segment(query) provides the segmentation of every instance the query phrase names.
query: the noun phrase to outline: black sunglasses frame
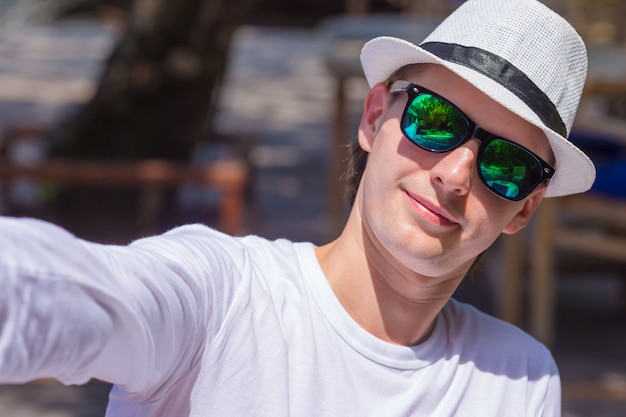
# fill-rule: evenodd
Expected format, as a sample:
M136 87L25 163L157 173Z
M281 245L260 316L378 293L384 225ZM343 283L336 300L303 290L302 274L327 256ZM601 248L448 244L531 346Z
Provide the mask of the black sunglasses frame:
M397 93L406 92L408 96L408 100L401 116L400 127L403 134L410 142L424 150L435 153L445 153L457 148L473 138L477 138L480 143L479 149L477 155L477 168L478 176L486 187L496 195L504 199L512 201L519 201L526 197L543 182L547 181L555 174L555 169L549 164L533 152L521 145L513 141L491 133L482 128L471 119L460 109L446 98L426 88L409 82L407 86L390 90L389 93ZM468 124L467 131L461 140L449 148L441 149L433 149L416 142L405 130L405 121L409 109L414 99L423 94L427 94L439 99L447 103L457 111L465 119ZM501 194L489 186L479 167L481 163L484 150L489 144L496 140L506 142L526 152L537 161L541 169L541 175L535 184L521 194L512 198Z

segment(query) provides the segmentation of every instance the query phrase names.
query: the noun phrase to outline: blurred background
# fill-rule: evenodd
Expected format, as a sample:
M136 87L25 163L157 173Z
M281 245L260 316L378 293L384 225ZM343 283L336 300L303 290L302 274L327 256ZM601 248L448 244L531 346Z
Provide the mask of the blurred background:
M134 0L0 0L0 214L45 218L63 226L82 238L108 243L123 243L188 222L202 222L235 234L254 234L323 243L337 235L346 214L340 173L346 144L355 138L362 101L368 89L358 63L358 53L365 40L378 35L399 35L418 42L463 0ZM576 26L588 45L590 70L584 96L571 138L595 159L599 177L592 191L583 196L545 200L533 223L521 234L501 239L482 259L480 267L459 289L457 297L529 331L552 349L563 376L565 417L614 417L626 415L626 32L626 3L622 0L549 0L544 1ZM0 386L0 417L103 417L109 386L96 380L82 387L65 387L48 379L21 386Z

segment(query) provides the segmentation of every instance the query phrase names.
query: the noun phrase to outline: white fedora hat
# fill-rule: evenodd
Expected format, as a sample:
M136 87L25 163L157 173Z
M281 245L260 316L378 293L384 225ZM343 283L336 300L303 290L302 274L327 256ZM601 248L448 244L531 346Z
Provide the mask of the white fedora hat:
M392 37L378 37L366 43L361 51L361 62L365 76L370 86L386 81L395 71L406 65L418 63L433 63L443 65L470 83L500 104L542 130L548 139L555 157L555 174L548 184L546 197L562 196L587 191L595 180L595 168L590 159L567 139L575 117L587 73L587 56L585 46L581 38L566 20L536 0L468 0L447 18L418 46L410 42Z

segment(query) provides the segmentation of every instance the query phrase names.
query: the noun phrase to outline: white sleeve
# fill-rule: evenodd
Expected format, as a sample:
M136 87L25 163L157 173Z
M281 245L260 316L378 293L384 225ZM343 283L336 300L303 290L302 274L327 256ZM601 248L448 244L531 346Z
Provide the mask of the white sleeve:
M19 383L42 377L53 377L67 384L78 384L94 378L121 385L126 391L140 393L156 389L163 381L175 379L188 368L202 346L209 324L208 309L212 290L207 287L211 258L197 255L207 249L196 243L185 243L184 234L143 239L128 246L101 245L80 240L59 227L41 221L0 217L0 383Z
M549 377L548 384L543 400L539 402L537 409L541 410L536 413L530 416L553 417L561 417L562 407L561 397L562 398L560 375L554 364L552 373Z

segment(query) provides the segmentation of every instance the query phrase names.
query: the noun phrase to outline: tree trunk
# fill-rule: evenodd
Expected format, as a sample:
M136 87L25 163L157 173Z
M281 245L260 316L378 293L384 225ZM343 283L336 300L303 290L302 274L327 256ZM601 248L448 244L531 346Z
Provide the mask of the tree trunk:
M163 158L175 160L186 160L194 143L211 129L212 107L223 76L233 31L240 23L253 0L135 0L131 10L126 31L108 61L96 93L91 101L86 104L72 117L64 122L55 133L55 154L86 158L111 159Z
M147 158L159 158L182 161L188 160L194 143L211 133L213 108L223 76L233 32L242 21L253 0L135 0L132 4L125 32L107 62L94 97L51 132L52 154L56 156L106 160L133 160ZM124 190L70 186L55 189L49 204L54 220L84 238L112 240L109 234L114 230L123 230L123 236L151 233L172 225L160 225L174 206L173 189L162 190L157 194L130 187ZM150 209L146 211L146 196L150 196Z

